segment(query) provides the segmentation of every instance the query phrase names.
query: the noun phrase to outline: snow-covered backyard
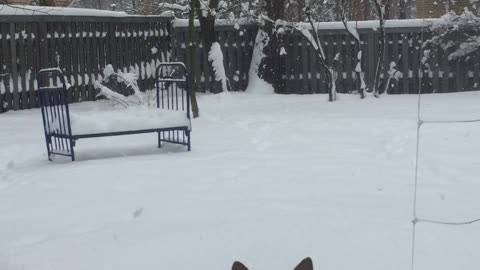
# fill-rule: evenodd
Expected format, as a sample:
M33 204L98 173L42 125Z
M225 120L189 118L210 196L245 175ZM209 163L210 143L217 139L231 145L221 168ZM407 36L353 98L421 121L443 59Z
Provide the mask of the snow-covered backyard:
M360 100L356 95L340 95L338 102L328 104L326 95L293 96L242 94L199 95L201 117L193 121L192 153L179 145L156 149L156 134L79 140L76 148L78 162L60 161L52 163L47 160L40 110L32 110L0 114L0 270L193 270L228 270L235 260L240 260L253 270L291 270L303 257L312 256L315 269L348 270L410 270L411 228L414 183L417 115L417 96L385 96ZM480 181L480 123L465 124L431 124L423 126L421 135L418 204L418 215L423 218L458 221L480 218ZM480 224L456 227L419 223L417 231L416 269L455 270L480 268ZM480 118L480 92L423 96L423 118L443 120ZM90 111L103 105L99 102L72 105L72 111Z

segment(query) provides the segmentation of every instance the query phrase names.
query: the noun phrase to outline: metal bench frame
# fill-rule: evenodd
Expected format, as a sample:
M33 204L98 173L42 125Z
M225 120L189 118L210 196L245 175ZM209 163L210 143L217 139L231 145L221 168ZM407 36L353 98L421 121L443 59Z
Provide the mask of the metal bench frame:
M57 68L42 69L39 74L39 87L38 94L44 129L47 152L49 160L52 161L52 155L58 155L70 157L72 161L75 161L75 149L76 141L80 139L152 133L158 133L158 147L161 148L163 142L183 145L187 146L188 151L191 151L191 126L179 126L164 128L160 128L137 130L127 130L118 132L72 135L69 104L69 92L67 91L65 79L61 70ZM190 98L188 74L186 66L182 63L161 63L156 70L156 104L159 109L167 110L184 111L191 124L190 107ZM51 82L45 82L44 78L58 78L60 81L60 85L50 86ZM176 70L175 76L180 77L176 80L167 74L172 70ZM57 123L57 126L51 128L51 123Z

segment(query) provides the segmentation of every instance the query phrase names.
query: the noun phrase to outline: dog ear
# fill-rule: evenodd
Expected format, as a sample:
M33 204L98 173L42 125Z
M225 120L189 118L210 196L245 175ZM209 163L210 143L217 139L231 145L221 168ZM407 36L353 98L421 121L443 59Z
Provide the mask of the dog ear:
M243 264L241 262L235 261L232 266L232 270L248 270L248 268Z
M300 262L300 264L296 266L294 270L313 270L313 262L311 258L309 257L306 258Z

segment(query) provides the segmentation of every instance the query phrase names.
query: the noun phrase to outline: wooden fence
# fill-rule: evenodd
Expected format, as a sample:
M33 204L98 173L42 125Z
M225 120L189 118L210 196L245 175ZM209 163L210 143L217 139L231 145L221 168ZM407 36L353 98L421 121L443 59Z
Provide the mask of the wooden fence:
M111 64L117 69L136 72L139 76L139 84L142 89L153 88L153 77L155 66L161 61L184 61L189 65L190 50L187 45L187 26L171 25L171 18L157 17L119 17L113 18L95 17L27 16L0 16L0 113L10 110L33 108L37 106L36 89L36 75L39 69L46 67L61 67L72 87L70 101L75 102L95 99L94 81L101 78L104 65ZM398 71L387 90L391 94L417 93L419 86L419 78L422 77L422 92L452 92L480 89L480 55L475 54L466 61L449 61L445 54L437 53L430 56L430 69L426 70L421 66L422 28L418 27L386 28L388 44L386 48L387 58L385 65L384 81L388 79L391 62L395 64ZM293 94L327 93L326 84L315 53L300 33L286 33L284 46L286 54L280 55L286 68L285 87L278 93ZM220 44L224 53L224 63L232 90L241 91L246 89L254 44L258 29L256 25L226 26L217 26ZM340 64L336 68L339 73L336 90L341 93L348 93L359 89L360 82L354 71L357 52L355 44L342 27L333 27L337 29L318 30L329 62L338 54ZM362 40L363 58L363 69L367 84L372 85L379 46L377 31L364 26L359 32ZM198 42L195 49L196 60L196 83L198 91L211 91L214 79L208 71L208 56L204 51L201 43L199 28L194 39ZM424 31L424 40L429 38L430 32Z
M386 59L382 76L386 91L390 94L410 94L418 92L420 80L421 79L423 93L443 93L476 90L480 89L480 54L473 55L467 61L449 60L446 53L431 53L429 60L430 70L421 65L421 49L424 41L430 38L431 34L426 27L415 26L386 28L387 38ZM298 31L285 34L284 46L286 54L279 55L286 68L286 73L284 77L286 87L278 92L284 94L298 94L327 93L326 83L323 71L319 66L318 59L314 51L305 38ZM244 90L248 83L248 71L251 60L256 33L258 28L253 26L243 26L239 29L232 26L221 26L217 29L224 56L224 61L227 75L234 91ZM355 72L355 59L358 52L355 43L342 27L337 25L336 29L319 29L319 35L325 50L328 64L332 64L332 59L338 54L339 64L335 67L339 74L337 81L337 91L341 93L350 93L360 88L360 80ZM378 60L379 42L378 31L368 27L363 27L359 32L362 42L363 60L362 67L367 85L372 88L375 72L375 67ZM200 91L206 91L213 80L207 71L207 56L202 51L201 43L194 52L199 60L196 64L197 76L196 80ZM174 54L177 60L188 62L190 52L186 45L187 27L175 27L174 32ZM387 86L386 82L389 78L392 64L396 70L394 77ZM196 41L200 40L198 31Z
M71 85L70 96L72 102L95 100L94 82L102 77L102 71L106 65L111 64L116 68L125 71L135 71L139 76L139 85L143 88L153 87L154 82L153 75L156 64L161 61L168 61L170 49L170 18L154 17L117 17L113 18L95 17L55 16L0 16L0 113L11 109L15 110L33 108L38 106L37 95L37 74L40 69L50 67L60 67Z
M390 94L407 94L418 93L419 85L421 76L422 93L438 93L455 92L480 89L479 54L472 55L467 61L461 60L448 60L448 53L432 52L428 59L429 68L421 65L423 43L433 35L425 28L422 41L422 27L409 27L407 28L386 28L386 34L387 44L383 78L384 84L391 75L395 77L385 89ZM302 93L326 92L325 83L318 71L318 60L314 55L311 48L305 48L305 39L296 35L292 35L287 46L287 54L290 53L291 57L287 59L287 75L290 79L287 84L286 92ZM336 68L339 73L339 77L337 81L337 88L339 92L344 93L359 89L360 81L354 72L355 66L353 61L357 54L357 50L350 36L346 35L344 29L335 31L320 31L321 38L325 45L328 62L339 52L340 63ZM375 75L375 67L379 57L379 40L377 31L370 29L360 29L360 36L362 41L363 59L363 69L367 83L371 88ZM394 75L388 72L393 72L392 65L396 71Z

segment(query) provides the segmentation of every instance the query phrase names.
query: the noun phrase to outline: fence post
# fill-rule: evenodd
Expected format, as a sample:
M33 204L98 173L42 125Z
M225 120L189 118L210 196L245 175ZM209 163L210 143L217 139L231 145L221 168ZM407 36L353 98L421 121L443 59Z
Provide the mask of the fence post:
M109 43L107 47L107 49L108 47L110 52L108 53L107 64L111 64L115 70L116 69L118 68L116 58L116 34L116 30L115 23L113 22L109 22L108 25L109 26L107 34Z
M0 67L2 71L0 73L4 73L1 78L5 89L4 88L5 91L2 102L0 105L1 107L1 111L8 111L11 107L11 99L9 87L9 76L10 76L8 67L4 68L3 64ZM8 27L8 23L3 23L0 25L0 29L2 37L2 53L1 51L4 60L5 59L4 63L8 64L8 60L9 54L8 49L7 34L9 30Z
M47 68L48 66L48 48L47 35L47 31L46 22L40 22L39 25L39 37L38 37L40 41L39 43L40 49L40 69Z
M11 60L11 76L13 83L13 110L18 110L20 109L19 102L20 102L19 95L18 83L17 56L16 43L15 22L14 24L13 22L9 24L10 28L10 38Z

